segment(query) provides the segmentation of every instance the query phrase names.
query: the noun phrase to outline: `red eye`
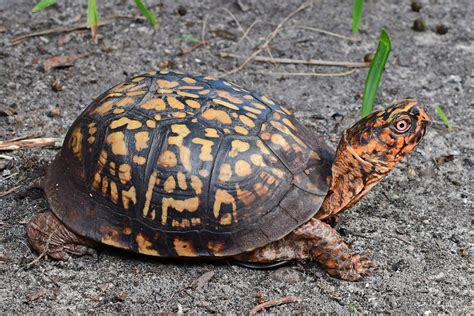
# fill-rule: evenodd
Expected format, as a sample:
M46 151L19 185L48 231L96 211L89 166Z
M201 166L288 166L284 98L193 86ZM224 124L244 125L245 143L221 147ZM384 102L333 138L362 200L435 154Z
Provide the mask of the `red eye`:
M410 120L405 118L406 119L401 119L395 122L395 128L397 132L402 133L406 132L410 127L411 126L411 122Z

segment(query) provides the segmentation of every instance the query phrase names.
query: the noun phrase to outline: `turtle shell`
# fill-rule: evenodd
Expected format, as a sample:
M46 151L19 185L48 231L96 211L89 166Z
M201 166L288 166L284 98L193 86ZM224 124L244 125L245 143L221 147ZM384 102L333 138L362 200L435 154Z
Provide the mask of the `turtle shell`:
M89 105L75 121L66 136L63 147L48 169L45 181L45 189L52 211L75 233L102 243L144 254L167 257L218 256L229 256L246 252L280 239L311 218L318 210L328 190L327 180L330 175L334 155L331 149L304 128L289 111L267 97L258 95L229 82L210 77L196 76L167 71L160 71L131 78L107 91Z

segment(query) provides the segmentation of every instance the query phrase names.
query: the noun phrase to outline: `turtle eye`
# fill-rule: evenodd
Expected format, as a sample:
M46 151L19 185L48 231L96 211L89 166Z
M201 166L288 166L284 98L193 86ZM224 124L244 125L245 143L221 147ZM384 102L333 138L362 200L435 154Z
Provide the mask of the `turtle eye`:
M393 123L394 130L398 133L404 133L411 128L411 121L409 118L405 117L402 118L398 119Z

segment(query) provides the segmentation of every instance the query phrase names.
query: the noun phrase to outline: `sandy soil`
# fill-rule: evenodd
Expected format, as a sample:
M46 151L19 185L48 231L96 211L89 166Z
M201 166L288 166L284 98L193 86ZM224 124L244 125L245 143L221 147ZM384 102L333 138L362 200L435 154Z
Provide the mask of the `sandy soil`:
M0 158L0 193L18 187L0 199L0 313L51 312L246 312L258 303L258 295L271 299L289 295L301 297L302 303L272 307L271 312L315 313L322 312L472 313L473 301L472 231L474 142L473 137L474 36L472 20L474 5L472 1L423 0L421 13L412 11L409 1L367 1L361 29L362 42L354 43L296 27L309 26L347 35L350 31L352 9L348 1L320 1L291 19L262 55L298 59L311 58L346 61L361 61L366 53L373 51L381 28L386 28L392 39L393 49L377 99L379 106L408 95L420 99L430 111L434 121L424 142L357 206L345 213L339 230L355 251L370 251L379 268L361 282L351 283L328 277L315 263L307 262L276 270L256 271L226 264L161 261L104 248L97 259L85 257L65 262L43 260L30 264L37 256L29 249L25 236L25 224L34 214L49 209L41 191L27 188L33 180L41 176L58 149L38 149L4 152L8 159ZM99 44L92 45L88 31L34 38L13 46L9 40L16 35L75 23L86 15L85 5L75 1L59 1L59 5L37 14L30 14L33 1L0 1L0 106L0 140L35 135L60 138L81 110L103 91L130 75L158 68L161 63L171 63L176 70L220 76L239 64L236 60L219 58L219 52L223 51L245 56L250 55L281 20L300 5L300 1L252 1L245 13L232 1L202 1L182 0L186 15L178 15L175 1L148 1L161 18L161 27L155 32L143 21L120 20L100 28ZM334 146L342 130L357 120L367 70L360 70L348 76L330 78L269 75L270 72L339 72L345 69L296 65L274 65L266 63L255 63L230 76L229 80L271 96L294 111L297 117L316 133L324 135ZM132 15L137 11L129 1L100 1L101 16ZM41 63L49 57L73 54L84 55L70 67L45 72ZM449 133L433 111L435 104L441 104L454 127ZM209 44L184 55L193 45L189 38L200 40L203 34ZM418 17L427 22L426 32L415 32L411 27ZM345 116L338 129L331 116L336 112ZM441 35L435 31L438 24L447 26L447 34ZM246 30L258 21L243 40L241 27Z

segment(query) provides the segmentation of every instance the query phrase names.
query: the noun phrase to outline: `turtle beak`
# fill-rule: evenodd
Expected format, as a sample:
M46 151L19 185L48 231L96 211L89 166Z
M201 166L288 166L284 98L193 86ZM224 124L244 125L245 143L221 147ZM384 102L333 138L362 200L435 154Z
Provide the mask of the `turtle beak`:
M429 116L425 110L423 106L417 103L418 104L414 105L410 112L415 116L417 120L417 124L422 133L423 137L425 135L427 127L428 127L431 121L430 117Z

